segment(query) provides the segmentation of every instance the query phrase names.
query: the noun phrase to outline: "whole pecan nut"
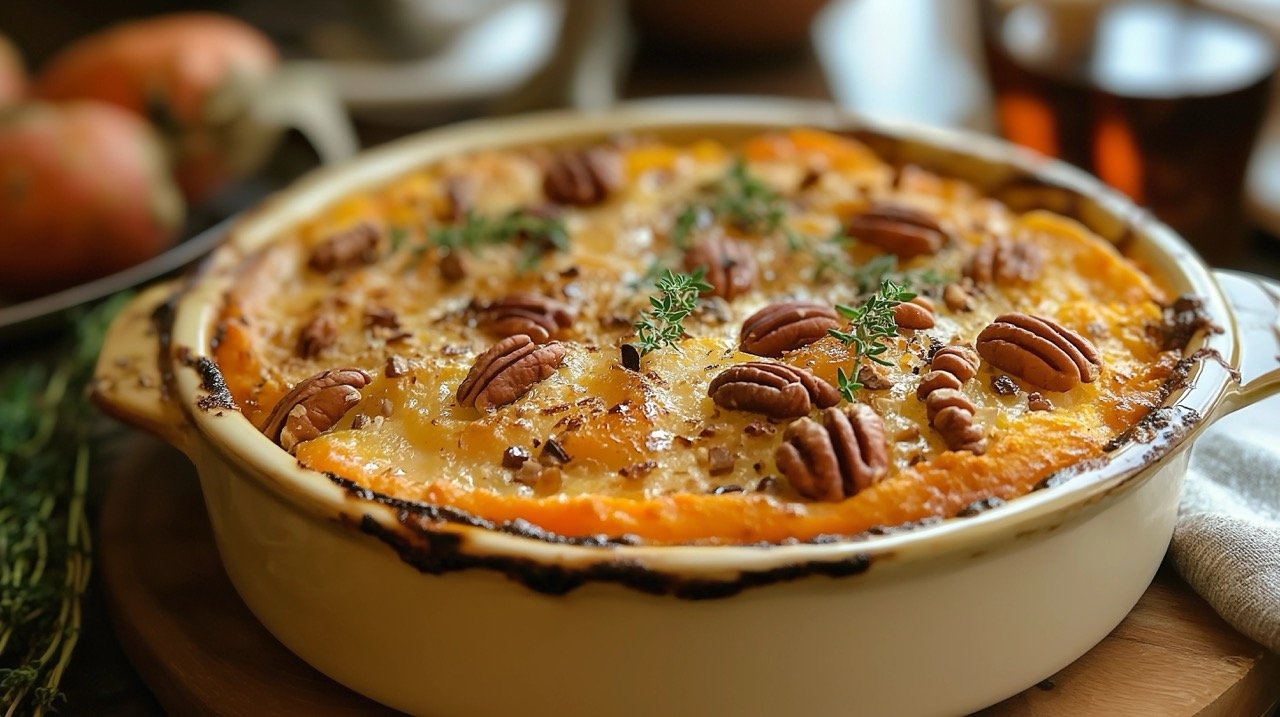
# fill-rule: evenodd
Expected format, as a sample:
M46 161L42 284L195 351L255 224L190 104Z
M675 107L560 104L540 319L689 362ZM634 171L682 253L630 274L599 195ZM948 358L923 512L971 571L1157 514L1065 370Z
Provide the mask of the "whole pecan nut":
M935 352L931 361L930 370L922 378L916 393L917 398L925 403L930 424L940 435L950 450L971 452L977 454L985 453L986 445L983 429L974 422L976 407L961 391L964 382L971 380L977 374L979 358L973 350L966 346L947 346Z
M848 220L845 231L854 238L906 259L919 255L936 253L947 243L948 235L935 218L923 211L908 207L884 202L878 202Z
M477 357L472 367L458 388L456 396L459 405L487 410L509 404L524 395L536 384L552 375L562 362L567 350L565 346L557 342L538 345L528 335L518 334L501 340Z
M932 328L935 324L933 303L925 297L918 296L907 302L901 302L893 306L894 319L895 323L900 329L921 330Z
M759 413L774 418L793 418L806 415L815 407L824 408L836 405L841 399L839 392L828 383L807 370L779 363L763 362L747 362L729 367L716 376L709 385L708 394L717 406L727 409Z
M569 305L546 296L531 292L517 292L507 295L481 308L479 312L480 324L487 331L502 338L522 334L527 335L536 343L544 343L564 329L568 328L577 316L575 310Z
M943 290L943 300L949 310L956 312L967 312L972 311L973 307L972 298L968 290L960 283L952 283L945 286Z
M623 170L621 158L616 152L603 148L593 148L584 150L568 151L557 154L546 169L543 185L544 192L548 199L558 204L582 206L592 206L602 202L623 184Z
M347 230L335 234L314 247L309 258L308 266L316 271L324 273L350 268L363 264L371 264L377 261L381 254L382 239L380 231L373 224L361 223Z
M771 304L754 313L744 321L740 334L740 351L760 356L777 357L788 351L796 349L817 341L827 335L829 329L839 327L838 315L832 306L815 302L793 301Z
M889 462L884 423L878 414L866 404L856 403L842 409L829 407L821 413L822 423L806 417L789 424L784 434L784 441L776 450L775 461L779 469L801 495L814 500L839 501L852 496L882 479L888 472Z
M299 443L311 440L332 429L344 415L361 400L360 389L368 385L372 378L364 371L355 367L325 371L300 382L278 401L265 421L261 432L291 453Z
M751 290L755 283L757 274L757 264L750 248L743 242L717 234L706 235L684 255L684 266L687 271L704 270L704 279L713 287L709 294L729 300Z
M1025 241L1017 241L1003 237L981 244L967 260L963 269L964 276L969 277L978 287L998 283L1029 283L1035 281L1041 274L1045 258L1043 249L1038 245Z
M999 316L978 335L976 345L978 353L990 364L1041 389L1056 391L1068 391L1083 383L1092 383L1100 375L1101 357L1096 347L1085 338L1050 319L1019 313L1010 313Z

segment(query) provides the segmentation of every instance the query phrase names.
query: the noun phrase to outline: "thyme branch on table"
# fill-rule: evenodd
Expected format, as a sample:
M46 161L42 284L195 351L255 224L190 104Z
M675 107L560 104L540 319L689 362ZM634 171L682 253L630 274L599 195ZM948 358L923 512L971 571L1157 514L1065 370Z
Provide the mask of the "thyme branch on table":
M704 279L704 270L700 268L690 274L676 273L667 268L657 281L658 294L649 298L651 310L642 311L634 326L637 339L636 344L642 356L656 350L674 345L685 335L683 322L696 308L699 295L713 289Z
M90 435L95 415L84 396L107 324L124 300L120 295L78 318L75 344L54 367L32 362L12 365L0 373L0 704L9 706L8 714L43 715L53 710L62 698L58 687L78 640L82 599L91 567L91 545L85 505L92 449Z
M828 333L852 350L852 368L850 374L840 367L837 372L837 387L846 401L854 402L856 393L863 385L857 380L858 370L864 359L886 366L893 364L882 356L890 349L887 341L897 335L894 308L897 304L916 298L916 293L907 286L885 279L877 291L862 303L853 307L841 304L836 305L836 311L850 322L847 330L830 329Z
M690 204L678 214L670 236L672 244L682 249L688 249L694 231L712 218L721 218L739 229L767 234L779 229L785 217L785 204L783 198L769 186L748 172L745 162L737 158L722 179L714 185L710 199L704 205Z
M430 246L451 251L464 251L475 254L489 247L511 244L519 245L521 250L517 268L522 272L532 269L547 252L554 251L568 251L569 237L567 229L559 218L540 214L524 209L519 209L504 215L495 217L468 213L460 222L433 228L428 232L427 244L415 248L414 264Z

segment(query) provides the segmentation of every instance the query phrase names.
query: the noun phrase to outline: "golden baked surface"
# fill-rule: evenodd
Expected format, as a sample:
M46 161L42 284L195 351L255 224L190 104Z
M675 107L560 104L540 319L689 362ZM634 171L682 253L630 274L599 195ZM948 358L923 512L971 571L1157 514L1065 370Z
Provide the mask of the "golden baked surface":
M632 535L649 542L743 543L842 535L957 513L979 499L1013 499L1056 470L1102 453L1105 443L1148 413L1180 353L1162 350L1156 332L1166 298L1148 277L1109 245L1072 221L1045 211L1016 214L965 184L912 167L894 168L851 139L799 128L735 142L668 143L641 135L587 148L529 148L457 156L331 206L248 261L223 309L215 357L243 413L304 464L396 497L446 505L498 522L519 518L563 536Z

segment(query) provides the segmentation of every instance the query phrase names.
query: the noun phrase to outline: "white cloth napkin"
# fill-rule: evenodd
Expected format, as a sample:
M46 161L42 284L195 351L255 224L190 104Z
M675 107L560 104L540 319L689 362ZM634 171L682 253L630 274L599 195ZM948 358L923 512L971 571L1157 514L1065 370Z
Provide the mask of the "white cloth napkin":
M1273 651L1280 652L1280 396L1227 416L1204 433L1195 444L1170 551L1173 562L1182 576L1232 626Z

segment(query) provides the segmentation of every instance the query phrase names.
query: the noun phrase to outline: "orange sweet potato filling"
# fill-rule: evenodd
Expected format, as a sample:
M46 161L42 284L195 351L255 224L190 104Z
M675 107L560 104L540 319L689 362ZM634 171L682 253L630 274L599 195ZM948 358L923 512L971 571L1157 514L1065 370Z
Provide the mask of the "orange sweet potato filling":
M1100 455L1107 441L1142 418L1158 400L1178 355L1161 351L1147 327L1160 320L1163 294L1150 279L1106 243L1071 221L1043 211L1016 215L964 184L916 169L898 173L857 142L812 129L756 136L737 146L709 140L681 146L642 136L621 147L625 185L599 206L563 210L571 248L542 256L536 270L521 269L519 246L492 246L470 254L465 278L442 281L430 237L446 224L448 186L467 183L476 214L492 216L543 202L539 150L487 152L452 159L341 202L284 237L241 277L225 306L215 357L245 415L259 427L276 402L298 381L332 367L361 367L374 376L357 405L332 430L297 447L298 461L392 496L452 507L497 522L519 518L563 536L632 535L653 543L748 543L812 538L953 515L976 500L1020 497L1051 472ZM945 282L957 279L974 246L999 234L1044 248L1045 269L1036 281L975 292L972 311L951 311L939 300L935 328L903 333L890 343L889 389L862 389L857 396L884 417L891 466L887 478L840 502L814 502L794 492L773 462L787 423L717 407L707 396L707 383L725 366L758 358L736 350L741 320L780 296L851 304L859 298L852 278L828 271L822 252L796 248L795 236L829 237L852 211L886 199L936 215L955 238L943 251L906 262L899 271L933 270L943 281L916 280L936 296ZM644 275L654 261L680 268L669 237L675 217L724 174L735 156L745 159L747 172L782 197L787 209L780 231L732 231L751 245L762 271L752 291L690 317L679 345L647 355L640 373L621 368L617 346L634 338L630 325L653 292ZM1036 388L1015 379L1018 392L1007 396L991 389L1001 372L986 364L964 389L989 440L985 455L948 451L914 396L928 343L969 343L994 316L1013 310L1044 315L1090 338L1104 359L1100 380L1062 393L1047 392L1053 411L1029 411L1026 396ZM515 402L488 413L458 406L454 393L478 354L497 340L477 326L469 307L515 290L537 291L572 303L580 314L565 338L568 354L558 371ZM376 263L333 276L306 269L306 253L320 241L361 221L398 234L398 245ZM780 358L835 384L838 369L851 367L850 349L830 336ZM536 457L551 438L571 457L530 483L502 464L503 451L518 446ZM299 356L298 334L321 311L337 326L335 342L313 357ZM860 241L837 249L849 267L865 266L881 252ZM732 471L711 471L708 455L721 448L733 458ZM371 325L367 317L373 308L394 313L396 328ZM410 366L409 376L389 376L384 367L393 354Z

